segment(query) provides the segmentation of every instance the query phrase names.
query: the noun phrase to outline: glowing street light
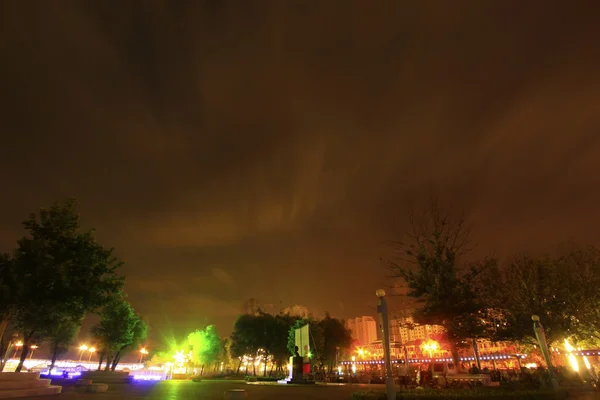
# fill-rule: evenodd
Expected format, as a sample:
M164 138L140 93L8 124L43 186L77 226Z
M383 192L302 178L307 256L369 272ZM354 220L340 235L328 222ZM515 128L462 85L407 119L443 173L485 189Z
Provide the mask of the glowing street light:
M140 358L139 363L142 363L142 361L144 357L144 356L148 354L148 352L145 348L141 348L143 349L140 349Z
M31 360L34 353L35 349L39 348L38 347L37 345L31 345L30 347L31 351L29 359L30 358Z
M80 353L79 361L83 360L82 359L83 354L87 349L88 351L88 346L84 344L79 347Z
M23 346L23 342L21 341L19 341L14 344L15 350L13 356L14 359L16 356L17 351Z
M91 360L91 358L93 354L96 350L94 347L90 347L89 349L88 347L88 351L90 354L88 360L89 363Z
M424 344L423 347L424 350L429 351L430 358L433 358L433 352L438 350L437 349L439 348L438 343L434 341L430 341L430 342Z

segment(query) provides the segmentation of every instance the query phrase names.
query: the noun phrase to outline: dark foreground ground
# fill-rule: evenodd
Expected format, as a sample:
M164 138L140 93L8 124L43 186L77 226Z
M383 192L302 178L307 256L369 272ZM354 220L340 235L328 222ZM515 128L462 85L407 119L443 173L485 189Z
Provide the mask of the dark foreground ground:
M351 394L356 391L368 391L372 390L383 391L384 387L380 385L329 385L323 386L319 385L305 386L262 384L246 384L242 382L214 381L193 382L189 381L164 381L159 383L149 382L143 382L132 384L110 384L108 393L80 393L74 392L72 387L66 386L63 394L50 397L31 397L30 400L79 400L83 399L90 400L129 400L140 399L163 400L221 400L225 391L229 389L243 389L247 391L249 400L350 400ZM582 393L573 398L577 400L600 400L600 393Z
M31 397L30 400L78 400L82 399L97 400L129 400L140 399L163 400L222 400L224 393L227 389L243 389L247 391L249 400L298 400L302 399L315 400L349 400L352 392L370 390L372 385L329 385L325 386L317 385L303 386L267 384L245 384L245 382L211 381L196 382L186 381L163 381L158 383L152 382L141 382L133 384L111 384L107 393L79 393L74 391L73 387L63 387L63 393L59 395L50 397ZM382 385L376 385L380 390Z

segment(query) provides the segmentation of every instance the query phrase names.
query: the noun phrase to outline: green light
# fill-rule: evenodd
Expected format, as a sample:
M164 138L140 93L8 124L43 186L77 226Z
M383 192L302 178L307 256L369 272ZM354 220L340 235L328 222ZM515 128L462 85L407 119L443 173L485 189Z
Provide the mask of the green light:
M312 358L313 356L312 352L310 350L307 355L309 358Z

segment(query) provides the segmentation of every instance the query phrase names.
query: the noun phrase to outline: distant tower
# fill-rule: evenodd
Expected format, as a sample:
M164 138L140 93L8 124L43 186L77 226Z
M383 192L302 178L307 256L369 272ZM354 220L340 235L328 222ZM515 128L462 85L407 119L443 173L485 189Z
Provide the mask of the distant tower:
M258 301L254 298L250 298L244 302L242 309L242 313L245 314L250 315L254 315L258 314L259 308Z
M352 332L352 336L356 341L359 346L366 346L377 340L377 324L374 318L370 316L363 316L350 319L347 322L347 328Z

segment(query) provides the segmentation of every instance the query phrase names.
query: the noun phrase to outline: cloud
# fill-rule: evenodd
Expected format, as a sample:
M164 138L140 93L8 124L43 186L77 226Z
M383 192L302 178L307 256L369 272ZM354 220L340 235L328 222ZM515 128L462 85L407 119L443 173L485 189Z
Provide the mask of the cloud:
M533 3L465 1L460 8L434 1L382 4L348 0L344 2L246 2L234 5L226 2L131 3L118 9L102 2L60 4L39 1L33 8L18 2L0 2L0 44L5 56L0 66L0 86L7 100L0 106L0 129L6 133L0 163L0 180L5 190L1 199L0 246L8 251L22 233L20 222L32 210L69 195L79 198L85 225L96 227L101 242L114 246L126 261L129 297L141 307L164 307L174 320L187 321L195 308L216 319L221 309L230 317L244 298L259 297L272 304L305 304L312 310L329 309L332 299L343 299L345 317L371 312L368 306L385 273L378 260L386 251L381 242L403 236L405 215L410 205L422 206L432 192L467 214L482 252L509 253L548 246L568 238L594 243L600 197L598 187L600 62L597 56L597 3Z
M230 274L227 273L227 272L220 268L213 268L212 270L212 274L214 278L215 278L220 282L228 286L234 287L237 285L236 284Z

